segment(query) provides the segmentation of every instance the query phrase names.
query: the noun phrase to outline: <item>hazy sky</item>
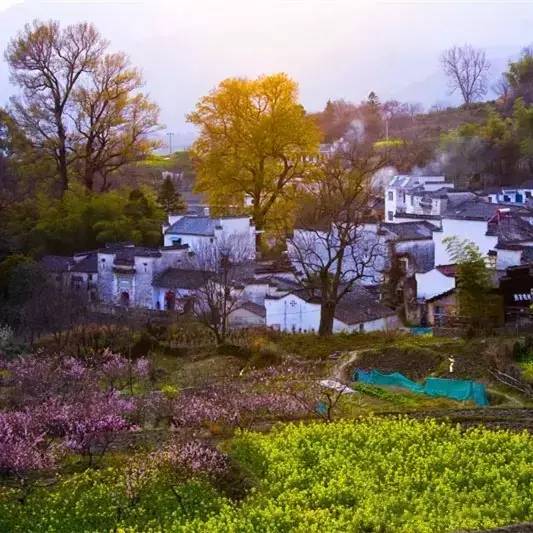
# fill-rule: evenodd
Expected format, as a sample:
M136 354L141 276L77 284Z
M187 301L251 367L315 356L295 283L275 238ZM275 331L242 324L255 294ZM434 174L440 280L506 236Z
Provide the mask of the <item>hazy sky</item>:
M302 101L308 110L320 110L329 97L359 101L373 89L382 99L398 97L406 101L422 101L426 106L438 101L453 101L439 72L438 56L442 50L454 44L468 43L486 48L496 73L502 69L508 58L533 41L533 1L500 1L296 0L152 0L114 1L0 0L0 49L25 23L35 19L56 19L65 24L83 20L92 21L110 42L113 49L127 52L135 65L142 68L146 81L146 89L160 106L162 119L169 130L181 135L177 143L189 141L191 127L185 124L184 115L192 109L198 98L214 87L221 79L231 76L250 76L284 70L299 82ZM6 63L0 62L0 106L5 103L14 90L9 84Z

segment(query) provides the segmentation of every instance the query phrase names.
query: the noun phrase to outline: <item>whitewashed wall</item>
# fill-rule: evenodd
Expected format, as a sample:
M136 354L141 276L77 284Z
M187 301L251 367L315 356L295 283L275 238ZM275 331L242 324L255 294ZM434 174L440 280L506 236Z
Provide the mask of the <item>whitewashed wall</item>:
M266 317L266 325L282 331L306 332L318 332L320 321L320 305L316 303L309 303L294 295L291 294L279 299L265 299ZM354 324L348 325L338 319L334 319L333 328L333 332L338 333L342 332L377 331L383 331L400 328L402 324L396 315L391 316Z
M266 325L282 331L318 331L320 320L320 304L309 303L295 295L291 294L279 299L265 299L266 317Z
M520 265L521 262L522 250L515 250L497 249L496 269L500 270L504 270L508 267L513 266Z
M435 266L442 265L451 264L452 261L447 252L443 240L447 237L457 236L461 239L467 239L474 242L479 248L482 254L486 255L491 250L495 249L498 237L486 235L487 229L487 221L459 220L442 218L442 231L437 231L433 233L433 238L435 242Z
M455 278L446 276L436 269L433 269L425 273L416 273L417 291L417 298L421 298L428 299L443 293L455 287Z

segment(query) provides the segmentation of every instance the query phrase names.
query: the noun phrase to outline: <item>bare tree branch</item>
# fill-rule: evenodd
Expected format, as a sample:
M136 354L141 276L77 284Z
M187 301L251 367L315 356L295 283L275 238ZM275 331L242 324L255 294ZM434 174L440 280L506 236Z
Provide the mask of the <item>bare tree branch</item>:
M449 86L452 93L459 89L466 105L470 104L482 97L487 93L487 73L490 67L490 64L486 57L485 51L481 49L475 49L470 45L466 44L460 47L455 46L445 51L441 56L441 64L444 71L449 80Z

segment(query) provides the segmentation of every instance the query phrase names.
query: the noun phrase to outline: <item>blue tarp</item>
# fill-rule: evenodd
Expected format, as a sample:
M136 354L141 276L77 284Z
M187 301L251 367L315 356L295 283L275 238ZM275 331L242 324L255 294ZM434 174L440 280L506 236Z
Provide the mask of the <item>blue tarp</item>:
M433 328L431 327L414 327L410 328L410 333L415 336L432 336L433 334Z
M383 386L394 386L404 388L416 393L423 393L431 396L442 397L446 397L461 401L474 401L477 405L484 406L488 405L488 401L485 388L483 384L469 380L460 380L432 377L428 377L423 384L418 383L397 372L389 374L383 374L375 369L369 371L358 369L354 372L353 379L365 383Z

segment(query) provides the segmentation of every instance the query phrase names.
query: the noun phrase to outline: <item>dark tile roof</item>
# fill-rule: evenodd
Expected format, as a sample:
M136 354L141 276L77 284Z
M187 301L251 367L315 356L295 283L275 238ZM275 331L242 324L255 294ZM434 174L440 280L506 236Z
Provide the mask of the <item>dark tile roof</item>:
M269 279L270 283L275 286L278 290L285 291L289 291L301 289L301 285L295 280L288 279L280 276L271 276Z
M102 251L105 253L115 253L114 264L117 265L133 265L136 257L161 257L161 253L158 249L135 246L128 246L124 247L118 247L115 249L106 248Z
M76 262L72 268L73 272L97 273L98 269L97 264L97 253L91 253L81 260Z
M74 263L73 258L68 256L50 255L46 255L41 258L40 263L44 269L50 272L58 273L67 272L71 269Z
M489 227L489 231L496 231L498 238L498 246L506 246L526 241L533 241L533 226L526 220L519 216L511 214L498 221L496 227Z
M356 286L338 303L335 314L335 318L348 325L356 324L395 315L394 311L377 300L377 298L368 290L360 286Z
M447 208L442 218L466 220L472 220L487 221L494 217L500 209L517 210L523 210L524 208L520 206L515 206L511 204L501 204L491 203L479 199L475 200L468 200Z
M528 246L524 247L522 252L521 261L524 264L528 264L533 263L533 246Z
M425 190L422 188L416 190L416 192L413 192L413 196L419 196L433 198L447 198L450 191L451 190L445 187L442 187L438 189L431 191Z
M447 205L447 209L450 209L464 202L469 200L474 201L479 200L479 198L475 193L468 191L459 191L453 190L455 191L450 191L446 194L448 201Z
M423 214L407 213L395 213L394 216L395 218L399 219L403 218L408 219L433 220L440 220L442 216L438 215Z
M161 288L178 289L198 289L204 284L208 276L206 272L198 270L188 269L183 269L169 268L164 271L155 277L153 285Z
M187 215L182 218L173 224L166 230L165 234L183 234L192 235L213 236L216 225L215 220L208 216L193 216Z
M264 305L260 305L250 301L246 301L242 303L240 307L254 314L263 318L267 317L266 316L266 309Z
M457 265L455 264L449 264L447 265L442 265L436 266L436 269L442 273L444 275L448 277L455 277L456 275Z
M348 325L352 325L395 315L395 311L381 303L376 296L369 290L362 286L354 286L341 300L337 305L335 313L335 318ZM316 292L312 293L302 288L291 290L290 294L293 294L310 303L320 304L320 297ZM267 296L267 299L279 299L285 296L278 297Z
M457 289L453 288L427 299L425 303L428 303L440 300L440 299L448 296L453 294L455 290Z
M432 239L433 231L436 229L434 225L426 221L410 221L412 222L390 223L382 223L381 228L392 234L396 240L403 241Z
M280 258L273 260L262 260L256 261L254 270L256 275L272 275L284 273L293 273L294 269L286 254Z

